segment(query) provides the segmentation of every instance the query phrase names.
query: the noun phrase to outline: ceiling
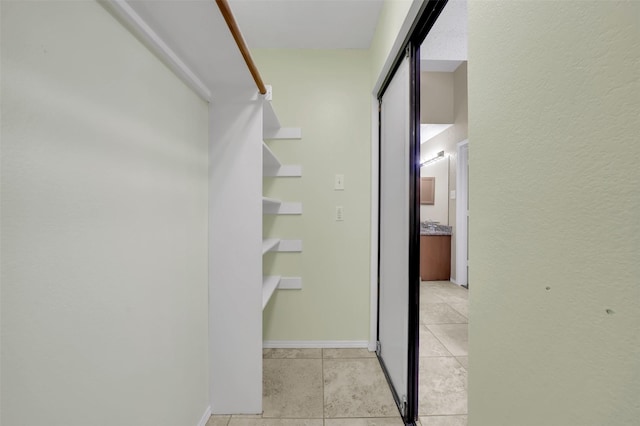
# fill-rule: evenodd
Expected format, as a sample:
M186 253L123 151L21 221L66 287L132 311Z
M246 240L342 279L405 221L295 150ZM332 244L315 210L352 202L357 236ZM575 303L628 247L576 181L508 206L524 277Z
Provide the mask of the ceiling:
M467 42L468 38L467 23L467 0L450 0L448 2L421 46L421 70L428 71L453 72L462 62L467 60Z
M287 48L332 49L369 48L375 31L383 0L229 0L230 6L247 43L250 48Z

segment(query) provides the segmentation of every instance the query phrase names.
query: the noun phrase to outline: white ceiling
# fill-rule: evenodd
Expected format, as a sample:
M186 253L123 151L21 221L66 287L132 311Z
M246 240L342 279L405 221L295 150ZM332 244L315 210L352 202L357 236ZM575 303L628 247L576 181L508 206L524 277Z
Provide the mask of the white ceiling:
M369 48L378 20L383 0L230 0L229 3L249 48L308 48L312 49Z
M467 22L467 0L449 0L449 1L421 46L421 69L424 71L434 71L451 72L455 70L462 62L467 60L467 43L468 39Z

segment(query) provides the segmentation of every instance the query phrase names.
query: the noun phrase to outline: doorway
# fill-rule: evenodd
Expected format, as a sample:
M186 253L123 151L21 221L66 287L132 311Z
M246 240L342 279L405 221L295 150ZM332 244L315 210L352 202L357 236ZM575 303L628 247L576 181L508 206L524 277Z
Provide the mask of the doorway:
M447 1L428 0L424 2L378 93L379 111L378 211L377 304L377 355L406 425L414 425L419 415L419 403L420 347L427 339L420 340L420 225L420 179L421 175L420 146L420 46L447 4ZM447 200L455 199L456 190L448 185L445 194ZM461 366L463 356L459 361L449 350L450 359L445 361ZM466 411L466 370L465 370L463 406ZM388 119L395 113L401 116L393 120ZM466 289L455 286L457 290L466 292ZM456 222L456 214L449 221Z

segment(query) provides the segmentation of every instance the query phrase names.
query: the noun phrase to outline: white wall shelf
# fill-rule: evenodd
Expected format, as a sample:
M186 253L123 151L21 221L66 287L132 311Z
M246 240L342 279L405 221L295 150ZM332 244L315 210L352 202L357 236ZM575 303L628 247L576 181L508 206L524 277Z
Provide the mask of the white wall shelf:
M282 164L281 163L266 143L263 142L263 169L267 169L269 170L274 169L276 170L280 168Z
M271 102L264 102L263 114L263 139L270 139L264 135L269 135L278 132L281 128L281 126Z
M263 197L262 200L263 210L263 214L268 211L277 211L281 205L282 203L281 201L276 199L267 197Z
M268 252L302 252L302 240L287 240L275 238L267 238L262 240L262 251L263 255Z
M283 290L297 290L302 289L302 277L281 277L278 285L278 289Z
M278 252L302 252L302 240L289 240L281 239L277 244L271 251Z
M302 177L302 165L281 165L276 167L265 167L263 170L263 176L268 177Z
M264 135L264 139L268 140L277 139L293 140L302 138L301 129L299 128L276 128L271 127L265 128Z
M265 204L263 200L263 214L272 215L298 215L302 214L302 203L298 202L282 202Z
M263 276L262 295L262 309L264 309L273 295L281 280L281 276Z
M280 239L274 238L272 238L262 239L262 253L263 255L268 252L271 251L278 251L273 249L280 244Z

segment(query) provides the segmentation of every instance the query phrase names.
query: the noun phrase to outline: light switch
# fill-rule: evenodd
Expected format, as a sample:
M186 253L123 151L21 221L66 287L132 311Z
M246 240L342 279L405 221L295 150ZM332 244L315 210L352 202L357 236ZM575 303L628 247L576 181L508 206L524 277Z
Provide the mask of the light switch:
M451 190L450 193L450 199L454 200L455 198L456 200L456 192L455 190Z
M344 215L343 206L336 206L335 215L335 220L338 221L343 221L344 219Z
M336 174L335 177L334 189L337 190L344 190L344 175L342 174Z

